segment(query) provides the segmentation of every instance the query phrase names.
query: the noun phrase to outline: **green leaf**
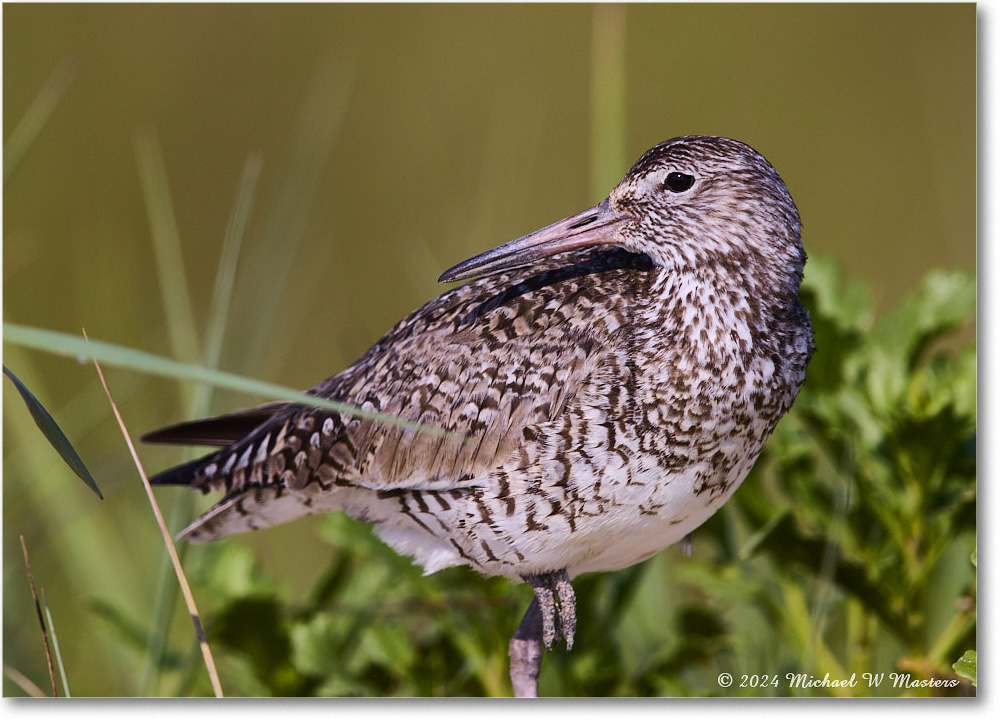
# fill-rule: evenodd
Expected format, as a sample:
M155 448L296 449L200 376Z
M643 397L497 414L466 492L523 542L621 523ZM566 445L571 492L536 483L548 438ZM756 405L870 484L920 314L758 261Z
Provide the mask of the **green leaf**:
M4 364L3 372L15 385L40 430L74 473L79 477L103 500L103 496L94 479L66 436L52 417L40 402L14 374Z
M812 311L825 319L829 319L841 333L866 332L872 324L872 304L870 288L860 279L845 280L840 265L829 258L810 256L802 284L803 295L812 297Z
M919 291L906 297L896 310L882 318L871 334L876 342L909 371L913 369L919 358L930 342L955 330L970 319L975 310L976 298L976 278L969 272L939 270L931 273L925 278Z
M973 650L967 650L960 659L951 665L958 675L971 681L973 686L977 686L977 652Z

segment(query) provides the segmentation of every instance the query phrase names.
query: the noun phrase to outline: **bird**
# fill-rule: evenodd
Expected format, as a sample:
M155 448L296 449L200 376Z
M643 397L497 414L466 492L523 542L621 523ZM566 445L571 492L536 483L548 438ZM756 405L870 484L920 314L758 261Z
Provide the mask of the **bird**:
M806 259L798 210L784 182L765 157L743 142L723 137L687 135L660 142L642 155L601 203L457 264L440 275L441 282L465 281L409 314L349 366L306 392L441 430L436 434L286 401L174 426L146 435L147 441L218 446L211 454L158 474L151 482L225 494L218 503L180 533L180 538L198 543L336 510L366 522L389 547L414 559L428 574L456 565L530 584L535 595L510 645L511 677L517 695L534 695L542 652L561 640L571 649L576 628L574 579L584 573L613 571L639 563L690 534L724 504L744 480L778 421L789 410L802 384L814 349L810 319L798 296Z

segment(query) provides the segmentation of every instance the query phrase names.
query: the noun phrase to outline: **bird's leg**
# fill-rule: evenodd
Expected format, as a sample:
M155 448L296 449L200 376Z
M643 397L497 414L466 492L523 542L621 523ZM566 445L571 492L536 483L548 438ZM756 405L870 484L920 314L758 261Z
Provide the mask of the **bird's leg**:
M541 643L542 635L542 618L537 598L533 598L515 634L509 643L510 676L515 697L537 697L537 683L543 652Z
M576 625L575 605L575 594L566 570L522 577L532 586L535 595L509 645L510 675L515 697L537 697L537 682L543 653L542 642L547 650L560 638L565 638L568 648L572 648Z

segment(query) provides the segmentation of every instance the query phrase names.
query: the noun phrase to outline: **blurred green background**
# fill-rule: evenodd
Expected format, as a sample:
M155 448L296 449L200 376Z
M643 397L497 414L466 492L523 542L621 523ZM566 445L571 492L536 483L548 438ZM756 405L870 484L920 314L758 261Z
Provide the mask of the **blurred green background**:
M228 313L218 367L303 389L347 365L401 317L439 292L437 274L457 261L558 219L601 199L643 150L671 136L694 133L732 136L753 145L777 167L800 208L811 271L831 259L871 289L864 322L837 327L860 332L913 293L934 269L976 269L976 18L974 5L738 5L241 6L11 5L3 6L3 320L91 336L183 360L203 362L216 274L242 176L256 179ZM74 695L207 693L180 605L165 636L164 552L143 493L91 366L5 344L4 360L60 421L102 487L103 503L72 476L38 433L10 383L4 383L4 662L49 688L18 538L28 541L36 583L46 590ZM313 519L185 552L187 562L202 570L195 591L218 635L280 615L292 650L271 664L280 677L261 681L268 657L233 645L222 682L234 693L504 693L504 646L528 600L523 590L449 571L427 580L388 559L362 528L337 519ZM457 623L502 625L476 648L455 647L455 664L475 665L472 685L393 685L367 669L334 684L321 662L310 665L311 629L328 641L336 636L318 610L361 572L328 564L358 545L381 566L405 577L426 606L404 596L383 626L433 620L462 605ZM170 381L109 368L109 382L134 435L205 411L230 411L259 400L221 391L211 396ZM557 679L585 677L592 658L580 649L547 662L543 692L718 694L717 685L570 685ZM391 659L405 658L412 633L331 647L334 656L369 647ZM176 529L194 512L183 490L158 492ZM150 471L185 459L180 450L142 447ZM692 560L667 550L655 568L696 568L700 558L698 533ZM281 604L239 611L240 588ZM497 602L477 611L477 593L462 595L462 584L477 584ZM626 574L593 594L638 587L640 577ZM968 522L952 558L967 560L973 541ZM962 332L944 348L969 347L975 329L957 322ZM370 603L383 578L350 590ZM650 592L638 619L656 618L656 593ZM831 303L849 295L831 280L824 288ZM312 616L288 611L309 596ZM709 540L733 534L718 526L704 532ZM5 676L4 695L24 693Z

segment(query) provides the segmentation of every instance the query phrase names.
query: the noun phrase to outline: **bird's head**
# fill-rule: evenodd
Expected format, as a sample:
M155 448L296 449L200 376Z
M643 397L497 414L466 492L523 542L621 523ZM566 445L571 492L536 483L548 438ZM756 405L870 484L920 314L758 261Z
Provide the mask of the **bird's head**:
M660 143L643 154L604 201L582 212L458 264L444 273L439 280L454 281L531 265L539 259L561 252L592 247L617 247L646 255L657 265L668 269L718 265L731 272L754 262L780 274L800 278L805 257L800 240L800 223L797 209L781 178L766 159L746 144L722 137L683 136Z

